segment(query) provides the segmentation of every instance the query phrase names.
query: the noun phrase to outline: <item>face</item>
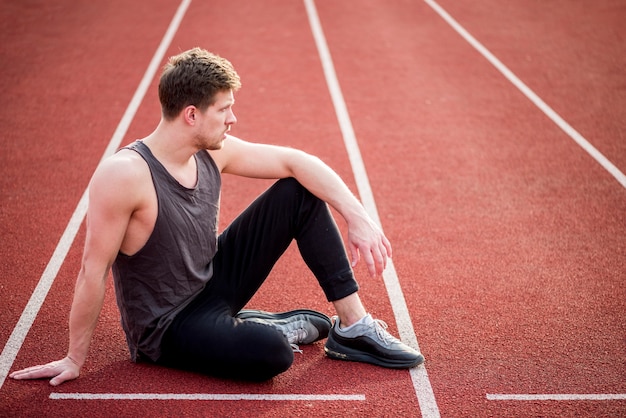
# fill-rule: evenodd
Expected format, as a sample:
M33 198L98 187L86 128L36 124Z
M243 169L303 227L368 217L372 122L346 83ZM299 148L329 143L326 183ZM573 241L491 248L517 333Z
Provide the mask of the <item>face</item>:
M233 92L230 90L216 93L214 104L210 106L203 112L197 110L196 117L197 129L195 137L198 142L199 148L210 150L217 150L222 148L227 133L231 127L237 120L233 112L232 108L235 102Z

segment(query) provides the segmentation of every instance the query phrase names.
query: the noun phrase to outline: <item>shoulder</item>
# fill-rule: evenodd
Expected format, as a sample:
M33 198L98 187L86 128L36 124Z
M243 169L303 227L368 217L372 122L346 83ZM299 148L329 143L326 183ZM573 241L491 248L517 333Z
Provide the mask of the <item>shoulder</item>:
M153 186L149 169L146 163L140 155L133 150L123 149L102 161L93 174L90 184L90 195L97 194L107 198L116 200L116 197L133 200L144 193L140 193L146 189L151 190Z
M105 179L113 182L118 181L131 181L137 177L142 177L149 173L148 166L141 156L137 152L127 149L122 149L115 154L103 160L97 168L94 174L94 179Z

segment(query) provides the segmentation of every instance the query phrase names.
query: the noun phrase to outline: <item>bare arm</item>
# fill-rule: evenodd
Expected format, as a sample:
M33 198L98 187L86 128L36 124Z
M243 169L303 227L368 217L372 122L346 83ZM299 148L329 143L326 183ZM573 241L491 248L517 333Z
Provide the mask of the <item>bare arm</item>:
M50 384L55 386L64 382L78 377L80 370L86 359L91 339L104 301L106 281L110 267L119 249L136 201L132 196L133 183L128 181L128 167L120 168L127 160L116 158L106 161L96 171L90 184L89 197L90 201L87 216L87 231L82 263L75 287L69 322L70 331L68 352L66 358L43 365L35 366L11 373L10 377L17 379L28 379L51 378Z
M279 178L294 177L312 193L329 204L341 214L348 226L348 242L353 266L357 264L361 256L366 264L371 275L381 274L386 266L387 258L392 256L391 245L380 229L367 214L363 207L340 177L327 165L318 158L302 151L284 147L251 143L229 136L222 149L211 153L222 172L248 177L261 178Z

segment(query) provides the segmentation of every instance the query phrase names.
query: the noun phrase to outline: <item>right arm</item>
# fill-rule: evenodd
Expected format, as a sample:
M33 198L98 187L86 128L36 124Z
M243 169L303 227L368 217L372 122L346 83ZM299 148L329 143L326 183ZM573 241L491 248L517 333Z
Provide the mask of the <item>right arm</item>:
M50 384L54 386L78 377L80 370L86 359L91 339L103 304L108 273L124 239L129 221L139 202L139 179L142 173L130 159L118 154L104 162L95 172L89 187L89 207L87 212L86 237L81 267L75 286L69 321L69 349L65 358L47 364L31 367L9 374L12 379L28 379L51 378Z

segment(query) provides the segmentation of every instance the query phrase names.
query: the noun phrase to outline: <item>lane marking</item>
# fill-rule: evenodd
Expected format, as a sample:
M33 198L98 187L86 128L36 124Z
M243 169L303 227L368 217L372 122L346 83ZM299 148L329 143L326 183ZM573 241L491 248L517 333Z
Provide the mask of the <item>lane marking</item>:
M620 183L626 189L626 175L623 173L576 130L570 125L555 111L548 105L499 60L485 47L478 41L440 6L433 0L423 0L439 15L459 34L485 58L533 103L560 128L592 157Z
M333 63L313 0L304 0L311 28L321 61L324 73L348 154L361 200L368 213L377 224L382 227L364 164L349 115L335 71ZM396 320L401 340L419 350L419 346L395 268L391 258L383 275L384 281ZM438 408L425 366L419 366L410 370L410 374L423 417L440 417Z
M365 401L366 398L364 394L354 394L350 395L332 394L325 395L321 394L211 394L199 393L195 394L153 393L53 393L49 394L49 399L56 400L189 400L212 401L238 401L242 400L263 401Z
M488 61L508 80L560 128L618 181L626 189L626 176L588 141L535 93L485 47L462 26L444 9L434 0L424 0L431 8ZM626 394L601 394L579 395L569 394L539 395L521 394L515 395L493 394L487 394L487 399L494 400L594 400L617 399L626 399Z
M626 400L626 394L487 394L486 397L488 400L503 401L542 401L546 400L561 401L587 401L610 400Z
M0 388L1 388L16 357L66 257L85 216L88 204L88 191L85 190L40 279L0 355ZM177 10L139 85L115 131L102 157L104 159L113 154L120 145L151 82L172 40L189 5L192 0L183 0Z

